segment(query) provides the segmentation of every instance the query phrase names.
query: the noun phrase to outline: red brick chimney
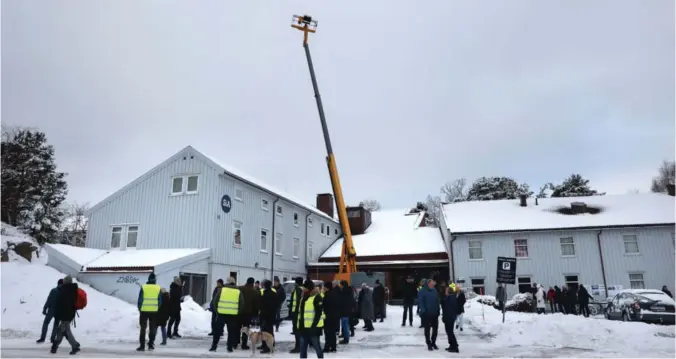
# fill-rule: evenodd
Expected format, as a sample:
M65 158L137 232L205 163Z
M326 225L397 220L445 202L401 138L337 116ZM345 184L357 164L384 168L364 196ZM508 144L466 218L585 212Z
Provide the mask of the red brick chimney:
M316 200L316 208L325 213L330 217L334 219L334 196L330 193L325 193L323 194L318 194Z

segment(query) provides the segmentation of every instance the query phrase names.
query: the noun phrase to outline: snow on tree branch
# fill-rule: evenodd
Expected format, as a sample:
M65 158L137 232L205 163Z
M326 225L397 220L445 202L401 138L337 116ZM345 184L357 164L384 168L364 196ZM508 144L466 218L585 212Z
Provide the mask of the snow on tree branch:
M361 206L371 212L378 211L381 209L381 205L378 200L372 199L366 199L360 202L360 206Z

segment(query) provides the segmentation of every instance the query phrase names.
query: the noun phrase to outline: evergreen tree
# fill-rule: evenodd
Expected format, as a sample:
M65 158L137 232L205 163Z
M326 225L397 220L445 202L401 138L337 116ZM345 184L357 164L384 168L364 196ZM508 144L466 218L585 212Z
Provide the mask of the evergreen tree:
M530 190L529 185L524 183L520 185L513 179L508 177L481 177L473 183L467 195L467 200L472 201L494 200L507 199L516 199L523 194L529 197L535 193Z
M600 195L604 195L606 193L600 193L595 190L590 188L589 184L589 180L584 179L581 175L577 174L572 174L559 185L553 186L552 191L551 197L579 197Z
M17 129L10 132L3 129L3 140L1 146L2 165L1 172L1 198L2 220L11 225L28 230L30 234L41 244L56 241L56 235L60 228L65 212L62 206L67 194L67 185L64 179L66 174L62 172L57 172L54 157L54 148L47 143L47 139L44 133L27 129Z

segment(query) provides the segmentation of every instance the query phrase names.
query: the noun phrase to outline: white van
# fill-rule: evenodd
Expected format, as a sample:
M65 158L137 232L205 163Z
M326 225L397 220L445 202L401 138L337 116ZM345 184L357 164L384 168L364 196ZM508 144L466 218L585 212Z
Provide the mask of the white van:
M289 312L288 307L292 292L296 285L295 281L291 280L289 281L285 281L282 285L286 294L286 298L281 308L281 317L284 321L289 316ZM317 287L322 288L324 283L323 281L319 280L312 280Z

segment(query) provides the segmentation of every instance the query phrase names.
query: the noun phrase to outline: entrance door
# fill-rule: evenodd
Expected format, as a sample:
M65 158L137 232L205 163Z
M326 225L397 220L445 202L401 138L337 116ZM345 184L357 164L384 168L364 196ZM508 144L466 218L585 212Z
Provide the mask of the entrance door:
M183 292L184 295L190 295L197 304L204 305L207 301L207 285L207 276L203 274L181 273L180 275L181 279L184 283Z

